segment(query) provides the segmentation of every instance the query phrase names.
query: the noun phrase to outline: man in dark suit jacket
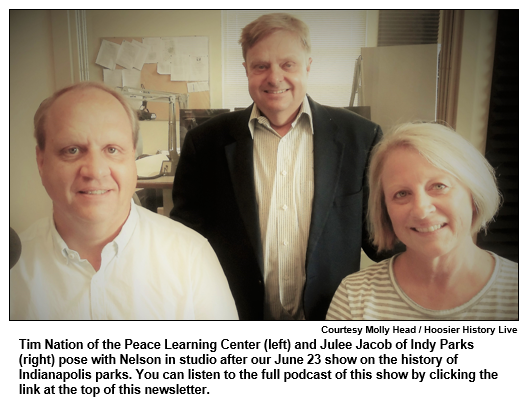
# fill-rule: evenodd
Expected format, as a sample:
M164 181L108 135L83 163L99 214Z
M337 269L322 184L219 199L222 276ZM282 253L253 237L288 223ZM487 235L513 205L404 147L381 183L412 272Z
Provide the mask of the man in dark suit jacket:
M301 136L312 136L312 153L314 190L312 194L311 219L305 248L304 285L299 286L303 296L294 319L323 320L336 289L344 276L359 270L361 246L370 257L375 258L375 250L369 243L364 225L365 203L367 198L365 173L370 151L382 134L379 126L345 109L323 106L306 97L305 86L311 63L309 56L309 35L304 23L286 14L271 14L260 18L244 28L241 39L250 93L256 104L245 110L221 115L202 124L187 134L175 177L173 192L174 207L171 217L198 231L208 239L215 251L227 277L241 319L264 319L264 307L269 304L264 281L270 271L278 271L266 265L262 246L265 238L277 235L262 235L259 214L259 203L255 183L254 140L249 125L250 117L259 114L268 120L267 129L279 137L289 136L305 107L304 102L308 100L310 113L305 117L309 130ZM281 316L273 319L289 319Z

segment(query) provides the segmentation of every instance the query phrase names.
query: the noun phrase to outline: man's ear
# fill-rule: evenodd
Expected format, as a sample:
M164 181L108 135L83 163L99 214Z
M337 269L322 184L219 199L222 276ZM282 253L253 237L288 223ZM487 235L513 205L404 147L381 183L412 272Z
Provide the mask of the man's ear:
M245 69L246 75L248 77L247 63L245 62L243 62L242 65L243 65Z
M36 159L39 172L39 173L42 178L42 174L41 170L43 165L44 156L44 152L40 149L38 145L35 147L36 151Z
M311 56L310 58L309 56L307 63L307 72L309 73L310 71L312 60Z

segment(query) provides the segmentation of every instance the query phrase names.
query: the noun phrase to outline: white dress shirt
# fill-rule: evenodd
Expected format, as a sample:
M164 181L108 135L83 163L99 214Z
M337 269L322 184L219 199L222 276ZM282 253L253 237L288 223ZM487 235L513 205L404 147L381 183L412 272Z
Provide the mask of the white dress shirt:
M81 259L76 251L69 249L57 231L52 217L41 219L20 235L22 243L22 254L20 260L10 272L10 319L38 319L101 320L122 319L149 320L238 319L236 308L227 282L218 260L208 241L194 231L168 218L151 212L132 203L130 213L118 236L104 247L101 256L101 266L97 273L87 260Z
M282 137L272 129L267 118L261 115L255 103L248 126L254 139L253 157L254 161L254 174L264 260L265 305L264 315L265 319L304 319L303 304L303 294L305 283L305 265L314 190L313 151L313 130L311 112L307 97L305 97L301 108L288 133Z

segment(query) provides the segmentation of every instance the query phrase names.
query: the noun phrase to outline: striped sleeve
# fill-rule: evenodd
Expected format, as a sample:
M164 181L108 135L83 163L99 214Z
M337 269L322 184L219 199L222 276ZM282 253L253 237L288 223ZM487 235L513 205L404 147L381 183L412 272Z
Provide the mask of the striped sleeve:
M463 318L467 319L490 320L518 320L518 264L497 255L493 255L497 261L498 275L492 286L481 299L464 314Z
M334 296L326 317L327 320L343 320L364 319L365 304L369 303L375 292L382 291L393 291L390 287L390 281L387 273L388 267L388 260L375 264L354 274L350 275L343 279Z
M329 308L327 313L326 320L352 320L350 308L349 307L347 291L345 285L345 280L343 280L336 291Z

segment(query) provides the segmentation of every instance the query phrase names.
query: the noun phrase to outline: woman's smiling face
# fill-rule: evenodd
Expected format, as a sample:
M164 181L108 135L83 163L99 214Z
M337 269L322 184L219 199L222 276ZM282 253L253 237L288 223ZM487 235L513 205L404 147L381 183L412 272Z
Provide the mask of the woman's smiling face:
M417 253L422 256L433 258L442 256L471 241L471 228L473 213L473 203L469 191L452 175L432 165L414 149L409 147L398 147L386 156L381 177L382 185L386 207L396 236L407 248L407 252Z

